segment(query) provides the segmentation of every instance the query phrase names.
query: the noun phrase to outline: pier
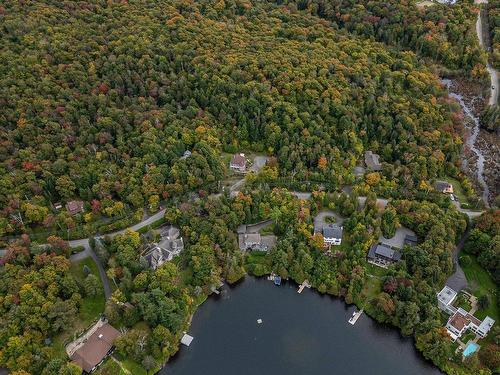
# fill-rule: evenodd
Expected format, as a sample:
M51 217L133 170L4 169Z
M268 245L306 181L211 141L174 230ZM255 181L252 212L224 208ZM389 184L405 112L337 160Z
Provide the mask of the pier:
M355 311L351 317L348 321L351 325L354 325L362 314L363 314L363 309L359 311Z
M302 284L301 283L297 292L300 294L304 289L304 288L308 287L306 288L311 288L311 286L308 281L309 280L304 280L304 282Z

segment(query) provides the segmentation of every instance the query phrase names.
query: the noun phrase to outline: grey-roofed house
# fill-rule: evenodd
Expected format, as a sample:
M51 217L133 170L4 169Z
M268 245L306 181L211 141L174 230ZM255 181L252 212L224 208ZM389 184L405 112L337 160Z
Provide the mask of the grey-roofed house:
M179 236L181 231L177 228L172 226L165 226L159 229L161 239L156 243L150 244L146 249L141 257L141 260L146 262L149 268L156 269L166 262L172 260L174 256L178 256L184 248L183 238Z
M401 253L398 251L384 244L374 244L370 249L367 257L369 262L378 266L385 267L400 260L401 258Z
M343 233L343 227L336 224L329 224L322 227L322 233L324 240L324 245L327 246L336 245L334 246L341 245Z
M365 163L367 167L368 170L373 171L378 171L382 170L382 164L381 164L379 159L379 155L374 153L371 151L366 151L365 154Z

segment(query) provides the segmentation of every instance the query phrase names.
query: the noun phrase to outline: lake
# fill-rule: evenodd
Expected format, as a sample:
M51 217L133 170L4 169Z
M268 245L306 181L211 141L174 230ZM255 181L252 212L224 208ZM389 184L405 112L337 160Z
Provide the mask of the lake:
M347 305L339 299L321 295L308 288L298 295L296 283L286 283L278 287L266 279L247 278L234 287L226 287L220 296L210 297L195 313L189 333L194 339L190 347L183 346L159 374L164 375L230 375L285 374L290 375L319 374L352 375L356 374L411 375L437 375L442 373L424 359L415 348L411 338L403 338L395 328L383 326L363 314L354 326L347 322L356 307ZM257 319L262 319L262 324L257 324Z

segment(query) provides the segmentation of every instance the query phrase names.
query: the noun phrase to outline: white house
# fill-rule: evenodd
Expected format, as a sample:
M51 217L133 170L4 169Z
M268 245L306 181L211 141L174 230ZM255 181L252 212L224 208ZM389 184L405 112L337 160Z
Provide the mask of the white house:
M442 290L437 294L438 303L438 307L443 311L449 314L453 314L458 310L452 305L455 300L457 296L457 292L447 286L444 286Z
M341 245L343 232L343 227L339 226L335 224L329 224L322 227L322 233L324 240L324 245L327 246L332 246L332 245L336 246Z

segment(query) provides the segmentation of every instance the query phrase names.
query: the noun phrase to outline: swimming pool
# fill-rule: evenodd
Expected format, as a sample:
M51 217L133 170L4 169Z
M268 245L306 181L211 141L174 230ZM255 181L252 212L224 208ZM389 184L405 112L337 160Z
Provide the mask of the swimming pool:
M475 352L479 349L479 347L476 343L470 342L472 343L469 343L465 349L464 348L463 355L465 357L467 357Z

